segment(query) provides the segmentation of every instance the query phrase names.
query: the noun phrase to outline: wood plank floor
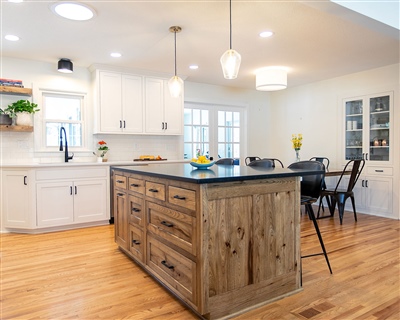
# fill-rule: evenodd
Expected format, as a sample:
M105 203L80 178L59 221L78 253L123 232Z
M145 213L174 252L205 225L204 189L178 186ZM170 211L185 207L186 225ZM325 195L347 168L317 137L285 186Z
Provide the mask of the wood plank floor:
M113 238L114 227L110 225L76 230L35 235L1 234L1 319L168 319L197 319L194 315L122 253L118 250ZM330 275L323 256L303 259L303 291L294 295L240 315L234 319L330 319L334 320L361 319L400 319L400 290L399 241L400 221L359 214L359 221L355 223L351 214L346 211L342 227L337 218L318 220L334 274ZM310 221L302 215L302 255L321 251Z

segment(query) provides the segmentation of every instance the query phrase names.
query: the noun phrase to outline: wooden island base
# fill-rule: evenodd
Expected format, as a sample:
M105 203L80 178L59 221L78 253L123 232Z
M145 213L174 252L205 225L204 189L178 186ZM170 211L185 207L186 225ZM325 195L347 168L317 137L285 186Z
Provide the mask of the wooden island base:
M206 319L218 319L242 313L301 290L300 281L300 219L299 176L293 176L263 179L203 183L178 180L168 177L149 175L137 168L131 170L126 167L114 167L112 171L114 190L114 210L116 241L122 250L193 310Z

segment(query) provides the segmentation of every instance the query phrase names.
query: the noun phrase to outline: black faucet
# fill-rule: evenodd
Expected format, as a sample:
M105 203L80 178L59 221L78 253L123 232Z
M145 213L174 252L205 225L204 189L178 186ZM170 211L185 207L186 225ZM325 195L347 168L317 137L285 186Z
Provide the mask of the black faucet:
M64 132L65 142L65 162L68 162L68 160L72 160L74 155L72 152L72 156L69 156L68 153L68 147L66 131L64 127L61 127L60 130L60 146L59 151L63 151L63 147L62 132Z

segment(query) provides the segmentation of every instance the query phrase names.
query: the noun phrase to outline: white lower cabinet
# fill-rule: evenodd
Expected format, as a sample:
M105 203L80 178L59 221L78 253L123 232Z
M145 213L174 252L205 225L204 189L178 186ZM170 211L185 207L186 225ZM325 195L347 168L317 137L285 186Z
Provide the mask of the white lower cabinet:
M62 229L66 227L70 228L78 224L88 225L92 224L107 223L110 217L109 198L110 189L109 184L109 166L104 166L83 167L67 168L63 167L55 168L20 170L2 169L2 213L3 229L15 231L25 229L27 233L29 230L51 228Z

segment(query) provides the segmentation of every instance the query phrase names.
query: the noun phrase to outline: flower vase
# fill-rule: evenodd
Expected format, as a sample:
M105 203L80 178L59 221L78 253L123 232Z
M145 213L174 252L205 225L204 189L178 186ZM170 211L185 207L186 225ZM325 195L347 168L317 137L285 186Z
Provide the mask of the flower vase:
M295 161L297 162L301 161L300 158L300 149L295 149L296 154L296 158Z
M102 162L107 162L108 161L108 157L106 151L102 157Z

